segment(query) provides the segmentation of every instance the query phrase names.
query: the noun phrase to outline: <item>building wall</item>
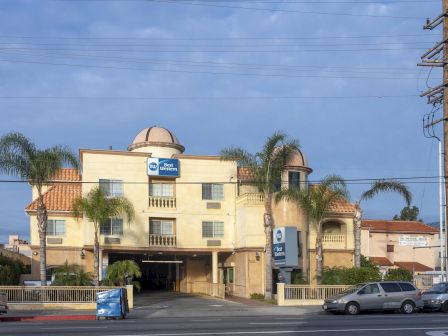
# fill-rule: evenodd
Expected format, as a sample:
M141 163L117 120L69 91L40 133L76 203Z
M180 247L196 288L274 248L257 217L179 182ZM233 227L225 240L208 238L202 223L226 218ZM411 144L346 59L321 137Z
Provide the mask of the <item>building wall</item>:
M401 261L412 262L417 262L435 269L439 264L439 248L414 248L411 246L404 246L399 243L400 236L404 235L414 237L426 237L428 246L437 246L440 244L438 234L429 234L425 233L413 234L371 232L369 237L369 230L363 229L361 237L361 249L363 255L371 257L387 257L392 263ZM394 245L394 252L387 252L387 245Z

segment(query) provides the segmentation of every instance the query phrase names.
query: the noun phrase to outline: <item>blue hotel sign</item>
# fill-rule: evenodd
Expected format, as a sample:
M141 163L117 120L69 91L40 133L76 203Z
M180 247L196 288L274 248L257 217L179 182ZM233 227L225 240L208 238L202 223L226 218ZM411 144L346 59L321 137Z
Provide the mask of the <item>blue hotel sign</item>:
M297 235L297 231L296 227L282 227L273 229L273 254L275 265L282 267L298 267L298 254Z
M170 177L180 177L180 170L179 159L152 158L147 158L147 175L151 176Z

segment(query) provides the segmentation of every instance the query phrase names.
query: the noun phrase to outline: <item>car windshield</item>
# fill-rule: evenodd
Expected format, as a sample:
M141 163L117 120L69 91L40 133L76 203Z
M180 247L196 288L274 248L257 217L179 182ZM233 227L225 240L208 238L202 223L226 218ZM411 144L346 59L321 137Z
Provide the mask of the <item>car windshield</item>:
M448 288L448 284L446 283L440 283L435 285L426 291L425 294L439 294L444 293L446 292Z
M358 284L350 287L341 292L340 294L349 294L354 292L358 290L364 286L365 285L363 282L362 284Z

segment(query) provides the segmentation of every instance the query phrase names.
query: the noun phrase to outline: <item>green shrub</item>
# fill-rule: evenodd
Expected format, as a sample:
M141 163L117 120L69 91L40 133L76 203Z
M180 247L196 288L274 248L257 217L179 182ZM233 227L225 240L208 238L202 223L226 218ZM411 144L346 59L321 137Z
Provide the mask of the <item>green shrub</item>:
M106 277L101 284L108 286L124 286L128 284L132 284L139 292L141 289L141 284L137 281L132 281L133 278L140 278L142 274L139 265L133 260L125 260L121 261L118 261L109 266L107 270ZM130 278L131 283L127 283Z
M74 264L70 264L66 260L65 263L61 266L56 269L54 275L54 280L52 283L53 286L88 286L92 285L92 275L90 272L86 272L78 265Z
M389 269L386 274L385 273L384 280L390 281L388 280L407 281L412 281L413 279L413 273L406 269L398 268L396 269Z
M354 267L352 268L334 267L330 268L326 267L323 272L322 284L327 285L353 285L364 282L375 281L381 281L381 275L377 267L362 267L358 268Z
M251 299L258 300L264 300L265 298L264 294L258 293L254 293L250 294Z
M20 275L22 274L29 273L29 268L24 265L20 260L13 259L0 254L0 285L19 285L20 281Z

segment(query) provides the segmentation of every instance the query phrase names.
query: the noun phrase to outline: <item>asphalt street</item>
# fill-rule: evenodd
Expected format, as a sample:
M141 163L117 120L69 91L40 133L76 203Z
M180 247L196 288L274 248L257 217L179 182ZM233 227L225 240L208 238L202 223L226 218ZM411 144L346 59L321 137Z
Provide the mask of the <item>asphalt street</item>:
M51 322L16 322L0 323L0 335L14 336L23 335L46 335L83 336L90 335L101 336L105 335L128 336L181 336L204 335L328 335L336 336L343 335L373 335L377 336L388 335L411 335L448 336L448 314L436 313L420 313L411 315L393 314L363 314L356 316L319 314L315 315L291 315L277 316L257 314L253 316L231 317L185 317L163 318L157 317L146 319L133 318L122 320L81 321Z

